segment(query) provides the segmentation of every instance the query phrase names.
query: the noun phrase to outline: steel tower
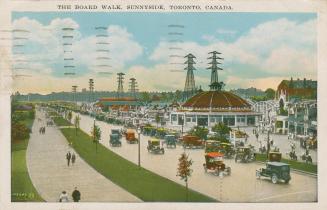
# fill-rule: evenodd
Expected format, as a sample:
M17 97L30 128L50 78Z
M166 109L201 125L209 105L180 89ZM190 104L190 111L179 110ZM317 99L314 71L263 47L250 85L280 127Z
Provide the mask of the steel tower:
M211 66L206 69L211 69L211 82L209 86L210 88L210 90L221 90L222 88L222 83L219 83L218 76L218 70L224 70L221 68L217 66L222 63L218 62L218 60L222 60L224 59L218 56L219 55L222 53L215 51L208 53L213 55L207 59L212 59L212 61L208 64L211 64Z
M137 82L135 78L130 78L129 86L130 85L129 91L131 95L132 98L136 99L136 94L138 91L137 86Z
M125 74L121 72L119 73L117 73L118 78L117 76L118 85L117 94L117 98L122 98L123 96L124 91L123 88L123 84L124 76Z
M183 64L187 64L187 67L184 68L184 70L187 70L187 74L185 84L184 90L184 94L185 98L189 98L191 96L195 93L195 82L194 77L193 70L195 70L194 66L193 66L195 63L196 62L192 59L196 58L195 56L190 53L184 57L187 58L187 61Z

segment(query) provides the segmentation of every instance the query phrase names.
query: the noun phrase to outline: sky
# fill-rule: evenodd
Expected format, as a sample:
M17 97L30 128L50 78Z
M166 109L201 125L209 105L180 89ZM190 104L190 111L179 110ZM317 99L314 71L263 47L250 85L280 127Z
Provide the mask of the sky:
M96 90L112 91L117 89L117 72L125 73L124 88L127 92L129 79L134 77L138 83L139 91L173 91L184 88L186 76L184 56L191 52L195 57L195 85L207 90L210 80L208 53L214 50L220 52L223 59L220 66L223 70L219 72L219 80L224 82L227 89L255 87L261 89L272 88L276 89L281 80L295 78L317 79L317 17L315 13L90 13L76 12L72 13L40 12L13 12L12 17L13 29L21 29L13 31L13 70L15 75L28 75L15 77L13 86L15 91L23 93L40 93L45 94L51 92L70 91L73 84L77 85L79 91L83 88L87 88L89 78L94 78Z

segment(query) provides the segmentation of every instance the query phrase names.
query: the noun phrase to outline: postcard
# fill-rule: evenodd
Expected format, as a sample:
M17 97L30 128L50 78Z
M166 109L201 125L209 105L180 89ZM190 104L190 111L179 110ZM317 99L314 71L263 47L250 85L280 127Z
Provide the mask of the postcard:
M135 2L105 1L2 1L0 38L1 52L1 108L0 112L1 136L1 189L0 198L3 209L101 209L105 208L124 209L162 209L173 208L190 209L245 208L249 209L276 208L323 209L327 205L323 199L326 187L324 176L326 169L323 162L325 129L324 108L326 101L325 83L326 23L327 5L325 1L187 1L143 1Z

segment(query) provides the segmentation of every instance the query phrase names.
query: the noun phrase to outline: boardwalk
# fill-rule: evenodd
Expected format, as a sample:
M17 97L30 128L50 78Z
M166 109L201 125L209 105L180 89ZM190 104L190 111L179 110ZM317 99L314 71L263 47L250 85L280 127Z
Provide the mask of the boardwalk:
M27 165L30 177L35 187L43 199L48 202L58 202L60 193L64 190L67 191L70 197L75 186L77 186L81 193L81 202L141 202L138 198L116 185L97 172L81 159L73 149L69 147L65 138L57 127L46 127L46 131L44 135L39 134L39 126L45 126L46 122L43 114L37 111L36 115L36 119L41 117L41 121L35 120L33 125L32 132L27 151ZM75 166L67 166L67 164L65 156L68 151L77 155Z

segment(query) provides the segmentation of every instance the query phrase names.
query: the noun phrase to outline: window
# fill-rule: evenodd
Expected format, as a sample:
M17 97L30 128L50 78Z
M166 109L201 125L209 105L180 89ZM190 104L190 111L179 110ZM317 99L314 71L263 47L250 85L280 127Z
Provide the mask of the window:
M171 117L171 121L177 121L177 115L176 114L172 114Z

